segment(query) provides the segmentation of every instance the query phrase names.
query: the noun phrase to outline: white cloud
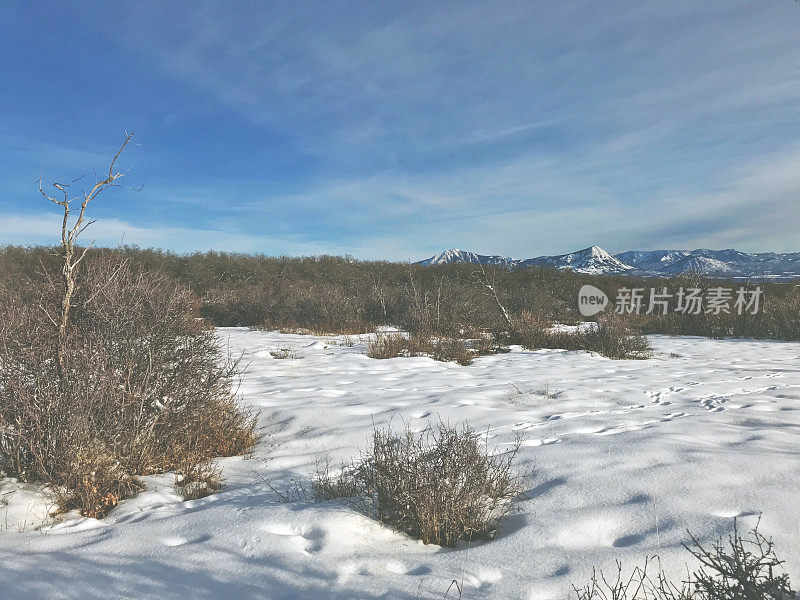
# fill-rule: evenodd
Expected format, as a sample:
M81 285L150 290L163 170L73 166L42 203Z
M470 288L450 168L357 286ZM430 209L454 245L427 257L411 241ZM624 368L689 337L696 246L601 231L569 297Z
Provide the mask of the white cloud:
M124 230L126 242L183 249L210 247L278 253L337 252L377 258L418 258L449 245L518 256L567 251L597 243L613 251L639 247L736 245L749 250L791 248L799 212L792 198L800 189L794 168L800 124L796 118L799 10L791 3L612 2L552 2L362 5L306 2L228 6L202 2L192 9L141 2L125 5L123 27L108 34L162 76L196 92L196 101L184 109L194 116L234 114L257 135L278 139L295 166L277 183L260 174L257 158L226 156L248 166L251 178L202 181L204 173L184 173L146 189L138 206L158 213L165 227L142 226L147 217L123 205L96 226L105 243L117 243ZM94 147L68 161L97 165ZM9 231L6 240L38 239L35 234ZM158 161L170 162L170 149L153 149ZM190 210L192 227L179 225Z
M86 230L80 239L80 243L87 244L92 242L101 247L112 247L122 244L137 245L143 247L166 248L181 252L216 249L234 252L252 252L261 251L274 253L317 254L325 251L324 247L289 236L283 237L256 236L243 234L238 231L173 227L143 227L115 219L99 220ZM34 214L7 214L1 216L0 244L31 245L54 245L58 243L62 216L56 213L38 213Z

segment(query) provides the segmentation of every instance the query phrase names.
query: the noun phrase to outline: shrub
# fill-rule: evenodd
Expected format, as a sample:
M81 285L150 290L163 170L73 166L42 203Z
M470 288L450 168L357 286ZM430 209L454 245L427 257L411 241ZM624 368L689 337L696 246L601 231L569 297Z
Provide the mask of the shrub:
M222 485L221 472L217 465L207 458L207 453L200 447L199 449L189 449L176 467L175 482L175 490L181 494L184 500L193 500L205 497L216 493L220 490Z
M426 267L397 263L357 261L346 257L321 256L292 258L212 252L182 255L156 250L125 247L110 251L119 260L128 260L149 271L158 270L190 287L202 302L202 315L216 325L303 330L319 333L364 333L382 325L396 325L408 331L451 337L465 337L464 330L508 331L509 326L498 306L497 299L515 320L525 311L543 322L576 323L582 320L576 305L577 290L586 283L604 290L610 297L621 287L644 289L643 308L648 306L651 289L690 287L753 287L755 283L724 281L691 275L649 279L627 276L582 274L545 267L487 270L493 291L486 290L486 279L476 286L476 264L451 264ZM625 315L624 322L640 333L800 340L800 290L793 283L766 282L757 284L764 290L760 314L685 315L681 314ZM12 287L35 273L41 263L50 268L58 266L52 248L0 247L0 289L5 281ZM87 261L101 251L89 250Z
M498 342L494 334L481 332L477 332L477 337L474 339L469 341L469 348L478 356L483 356L495 354L507 353L511 350L508 347L503 345Z
M74 448L74 454L65 461L55 473L54 481L60 485L54 489L55 494L60 511L65 512L78 508L85 517L98 518L117 505L119 501L132 495L142 487L138 480L126 473L119 461L100 443L91 443L87 446Z
M297 353L297 352L294 348L277 348L268 352L273 358L281 360L287 359L291 359L295 360L303 357Z
M466 345L465 341L455 338L435 338L419 333L414 333L408 336L400 333L392 334L378 334L374 339L370 339L367 345L367 357L379 359L385 359L406 356L427 356L439 361L455 361L462 365L470 365L475 354Z
M215 457L242 453L255 442L255 419L236 404L232 390L236 362L226 359L216 337L198 317L199 302L188 289L163 275L102 258L87 263L87 271L74 292L72 313L62 345L52 315L57 314L60 293L58 285L46 273L0 298L4 321L0 329L0 463L9 474L25 481L44 481L56 491L62 510L77 508L85 515L101 516L136 489L135 476L178 469L189 449L199 462Z
M453 547L458 541L492 537L521 488L511 469L518 446L503 454L491 455L474 430L466 426L460 429L440 424L418 435L407 429L399 434L389 429L374 431L372 449L359 462L334 477L324 474L316 479L314 490L318 499L327 500L339 497L349 497L356 505L375 518L426 543Z
M651 348L648 341L643 335L633 332L625 325L621 319L612 315L607 315L598 319L595 325L582 333L585 350L596 352L611 359L640 359L649 358L651 354Z
M788 575L779 571L783 563L775 555L772 541L758 532L758 523L746 538L741 537L735 520L734 529L726 544L720 539L709 548L704 547L694 535L690 534L692 546L683 545L700 563L699 569L690 574L687 580L676 583L669 580L660 568L652 569L653 559L647 559L642 567L636 567L629 576L622 576L622 565L617 561L616 576L607 578L601 573L594 572L590 583L581 588L574 588L578 600L788 600L797 596L791 588Z
M529 313L524 313L514 320L515 328L511 335L511 341L530 349L546 348L595 352L612 359L635 359L648 358L650 354L650 347L646 338L628 328L621 319L613 315L604 315L585 329L564 330L555 328L550 324Z
M474 354L466 345L464 341L456 338L438 338L433 341L433 349L431 355L434 360L443 361L454 361L463 366L471 364L474 356Z
M783 562L775 555L773 541L758 532L758 524L751 530L748 538L742 538L739 534L737 524L734 520L734 532L728 537L727 546L720 538L709 548L702 546L697 537L691 535L692 546L684 546L702 565L691 577L691 584L699 597L711 600L734 598L740 598L744 600L769 599L781 600L794 597L795 593L791 589L788 575L779 571Z
M378 359L386 359L404 356L412 356L427 355L432 353L433 348L429 337L416 334L411 334L409 337L401 333L392 333L386 334L378 333L375 337L370 339L367 344L367 349L366 353L368 357Z

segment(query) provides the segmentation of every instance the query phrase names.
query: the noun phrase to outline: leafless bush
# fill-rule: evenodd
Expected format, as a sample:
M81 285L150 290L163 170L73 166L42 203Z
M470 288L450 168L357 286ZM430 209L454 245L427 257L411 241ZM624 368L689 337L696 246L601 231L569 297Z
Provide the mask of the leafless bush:
M281 360L286 359L290 359L295 360L303 357L293 348L277 348L269 351L269 353L273 358Z
M401 333L379 333L368 341L366 354L371 358L380 359L386 359L404 356L412 356L427 355L431 354L433 349L430 337L417 334L406 335Z
M60 297L59 285L44 272L38 281L30 281L0 299L4 321L0 329L0 462L8 473L24 481L45 481L57 490L62 509L78 508L86 515L101 516L136 488L134 476L177 469L190 448L201 463L213 457L242 453L255 442L254 419L236 404L231 388L237 365L225 356L212 330L206 329L198 317L199 303L189 290L165 276L111 260L96 259L84 264L86 271L74 288L70 318L62 341L51 315L56 313Z
M584 349L596 352L611 359L640 359L649 358L651 354L651 348L646 338L627 327L621 319L612 315L606 315L598 319L594 325L584 332L580 332L584 341Z
M474 357L474 353L468 349L464 341L457 338L438 338L433 341L433 350L431 356L434 360L443 361L454 361L463 366L471 364Z
M584 329L567 330L555 328L550 324L529 313L524 313L514 320L515 328L511 335L511 340L527 348L534 349L547 348L596 352L611 359L633 359L648 358L650 354L650 347L646 338L630 329L618 318L612 315L605 315Z
M324 474L315 480L314 491L319 499L326 500L341 497L350 498L360 508L377 519L426 543L453 546L462 539L472 540L492 537L520 490L519 482L512 472L512 465L518 446L502 454L491 454L476 432L467 426L460 429L443 424L419 434L407 429L399 434L389 429L374 429L372 449L356 464L333 476Z
M478 332L478 335L467 343L468 348L474 352L478 356L483 356L510 352L508 347L503 345L496 339L494 334L482 332Z
M190 449L185 454L177 465L175 473L175 489L186 500L192 500L202 498L217 493L222 487L221 471L217 465L206 456L206 452L202 449L198 450Z
M658 564L657 558L647 559L642 567L637 567L627 576L623 575L622 565L618 562L614 576L608 578L601 572L594 571L590 583L581 588L574 587L577 600L788 600L797 596L791 588L788 575L779 571L783 563L775 555L772 541L758 532L758 523L746 539L741 536L734 521L734 530L726 544L720 539L710 548L704 547L694 535L690 534L692 544L683 546L701 563L699 569L692 573L686 581L676 582L669 580Z
M217 326L247 326L323 333L362 334L383 325L394 325L409 331L449 337L469 337L468 331L513 332L499 306L504 307L513 324L524 311L545 323L575 324L583 320L575 303L580 286L589 283L605 291L611 298L620 287L644 289L643 307L648 307L650 289L689 287L754 287L754 283L728 282L694 276L656 279L581 274L550 268L487 269L486 274L476 272L475 265L453 264L428 267L396 263L358 261L344 257L325 256L293 258L211 252L186 255L128 247L113 251L118 260L128 259L149 270L160 270L188 285L203 302L202 314ZM759 282L764 294L760 314L675 314L625 315L624 322L636 332L721 337L800 339L800 290L793 283ZM50 248L0 248L0 281L16 282L38 269L40 261L50 268L59 268ZM87 260L96 252L90 249Z
M455 361L462 365L470 365L475 354L466 347L465 341L455 338L432 338L428 335L416 333L407 336L401 333L379 334L374 338L369 340L367 347L367 354L370 358L383 359L405 356L427 356L439 361Z
M364 491L361 464L355 466L345 465L337 472L332 472L330 464L326 464L324 468L318 468L311 485L313 497L316 501L328 501L340 499L352 500L362 510L369 513L371 506L371 498L364 496Z
M773 600L782 600L795 597L795 592L791 589L788 574L779 572L784 561L779 560L775 554L773 541L758 532L758 524L751 530L748 538L741 538L736 521L734 521L734 531L729 537L726 545L720 538L709 548L704 547L696 537L690 534L693 545L684 547L702 564L700 568L692 575L691 584L701 598L712 600L724 600L731 598L746 600L766 599Z
M129 497L141 489L141 484L136 478L129 475L120 463L101 442L90 443L85 446L81 445L70 448L71 453L62 464L55 466L54 491L59 509L63 513L77 508L85 517L98 518L117 505L120 500Z

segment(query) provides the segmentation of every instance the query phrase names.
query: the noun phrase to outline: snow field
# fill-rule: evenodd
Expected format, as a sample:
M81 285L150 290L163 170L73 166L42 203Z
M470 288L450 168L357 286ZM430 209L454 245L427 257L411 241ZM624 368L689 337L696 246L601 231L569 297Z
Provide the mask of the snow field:
M800 345L795 343L651 337L655 357L642 361L615 361L581 352L512 350L509 354L481 357L466 367L424 358L370 359L364 355L366 336L347 348L342 338L293 335L233 328L218 331L234 353L244 352L240 399L258 411L264 438L251 456L220 460L226 484L221 494L186 503L173 491L171 474L146 478L147 492L122 503L104 522L74 516L55 524L46 521L47 503L38 488L0 481L0 599L69 598L441 598L453 579L465 582L463 598L565 598L572 583L585 583L593 565L612 567L615 557L632 566L650 554L659 554L666 569L681 577L689 555L680 548L688 530L707 538L730 532L733 516L750 526L762 513L762 532L775 536L778 551L794 579L800 581L800 503L798 495L800 412ZM422 545L336 503L277 503L271 489L309 478L320 463L349 461L368 445L373 425L422 429L439 418L456 425L465 421L486 434L490 448L501 450L523 439L515 468L525 476L526 494L493 541L450 549ZM278 360L269 350L291 347L303 358Z

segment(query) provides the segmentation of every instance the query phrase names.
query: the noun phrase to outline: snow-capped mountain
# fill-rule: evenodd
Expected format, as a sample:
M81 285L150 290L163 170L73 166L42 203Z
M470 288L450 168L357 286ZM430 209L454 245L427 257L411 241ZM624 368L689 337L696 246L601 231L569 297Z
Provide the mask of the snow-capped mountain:
M418 263L426 266L453 263L463 263L510 267L531 266L552 266L558 268L568 268L577 272L597 274L617 274L631 271L635 268L624 263L598 246L591 247L567 254L552 256L542 256L530 259L521 260L495 255L481 255L471 252L451 248Z
M775 279L787 279L800 278L800 253L763 253L749 254L732 249L714 250L709 249L679 250L629 251L613 255L595 245L582 250L557 256L543 256L523 260L494 255L483 255L461 250L447 250L419 263L425 265L431 265L451 263L466 263L508 267L549 266L593 274L627 274L645 276L670 276L692 272L713 277L738 278L759 277Z
M659 271L680 261L690 255L690 252L679 250L657 250L653 251L630 251L617 254L616 258L629 265L633 266L638 269Z
M561 268L568 268L577 272L596 274L618 274L631 271L635 268L626 264L596 245L576 252L555 256L547 256L530 259L520 262L520 266L541 266L546 265Z
M424 266L454 263L464 263L511 267L516 262L506 257L498 256L479 255L472 252L455 249L450 249L419 262Z
M689 255L678 261L668 265L657 272L670 275L690 272L712 276L736 276L742 270L736 268L736 265L710 257L699 255Z
M753 277L792 278L800 276L800 253L790 253L786 254L770 253L749 254L732 249L717 250L705 249L698 249L690 251L678 250L636 251L625 252L615 256L645 274L661 274L670 275L693 272L719 277Z
M751 255L755 258L760 261L763 268L766 272L777 275L786 275L800 273L800 253L787 253L783 254L773 253L758 253Z

